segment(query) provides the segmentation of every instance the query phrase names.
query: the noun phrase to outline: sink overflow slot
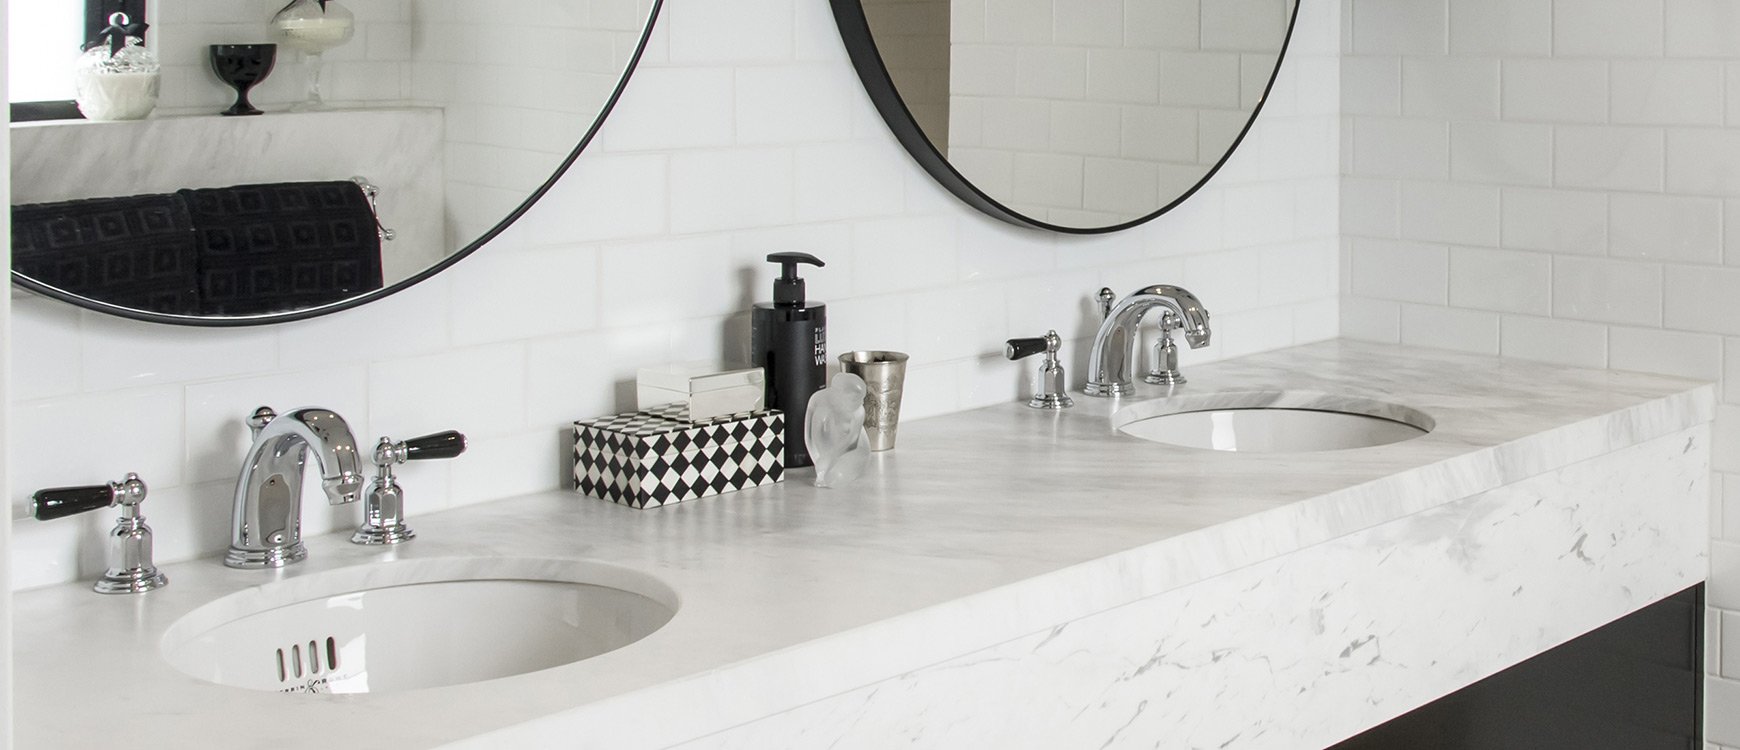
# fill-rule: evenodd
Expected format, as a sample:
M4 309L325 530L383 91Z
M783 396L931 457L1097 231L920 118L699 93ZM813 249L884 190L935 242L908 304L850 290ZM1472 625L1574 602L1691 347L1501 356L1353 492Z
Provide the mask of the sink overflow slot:
M324 651L325 661L322 665L322 644L316 641L310 641L306 644L307 652L306 668L309 675L317 675L322 671L333 672L338 668L338 651L335 638L329 637L324 640ZM276 664L280 682L289 681L292 677L299 680L304 676L303 645L299 643L291 646L287 660L285 649L276 649Z

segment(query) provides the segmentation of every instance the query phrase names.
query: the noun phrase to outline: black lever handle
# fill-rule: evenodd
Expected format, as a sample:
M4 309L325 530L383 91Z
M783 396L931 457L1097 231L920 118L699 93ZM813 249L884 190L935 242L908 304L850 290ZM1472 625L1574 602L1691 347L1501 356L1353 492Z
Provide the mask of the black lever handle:
M408 461L453 458L463 453L466 447L465 436L457 431L449 430L404 441L405 451L404 460Z
M112 506L115 502L116 492L110 484L42 489L33 494L30 509L31 515L38 520L52 520Z
M1009 360L1018 360L1036 354L1045 352L1048 347L1046 337L1035 337L1033 338L1019 338L1007 340L1005 354Z

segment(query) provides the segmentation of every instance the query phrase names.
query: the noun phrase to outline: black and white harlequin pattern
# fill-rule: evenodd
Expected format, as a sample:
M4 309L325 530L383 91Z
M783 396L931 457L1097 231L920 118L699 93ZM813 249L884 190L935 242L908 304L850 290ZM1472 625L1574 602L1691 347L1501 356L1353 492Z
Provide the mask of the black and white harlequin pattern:
M638 508L653 507L773 483L783 479L784 414L776 410L742 413L695 424L672 418L683 405L677 404L576 423L574 476L580 493Z

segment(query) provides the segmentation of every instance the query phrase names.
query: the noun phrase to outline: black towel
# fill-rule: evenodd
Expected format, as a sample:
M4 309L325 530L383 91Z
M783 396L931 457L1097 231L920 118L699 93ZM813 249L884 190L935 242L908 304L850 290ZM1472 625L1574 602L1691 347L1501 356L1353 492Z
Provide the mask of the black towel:
M12 268L30 278L74 294L128 308L164 313L192 315L199 312L197 251L190 216L184 202L178 196L162 194L18 205L12 207Z
M250 315L301 309L346 299L382 287L380 244L375 216L360 186L348 181L264 184L177 191L187 205L194 227L195 245L199 253L199 288L203 314Z

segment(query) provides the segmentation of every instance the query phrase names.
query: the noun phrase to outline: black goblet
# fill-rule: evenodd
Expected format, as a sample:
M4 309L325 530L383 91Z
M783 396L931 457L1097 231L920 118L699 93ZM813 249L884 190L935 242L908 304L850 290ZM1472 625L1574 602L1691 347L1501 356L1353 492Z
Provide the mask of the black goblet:
M252 106L248 99L248 92L256 84L267 77L275 64L276 44L210 44L210 55L212 67L218 77L237 91L237 100L231 108L221 113L226 116L247 115L260 115L262 111Z

